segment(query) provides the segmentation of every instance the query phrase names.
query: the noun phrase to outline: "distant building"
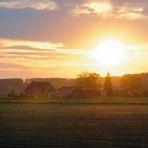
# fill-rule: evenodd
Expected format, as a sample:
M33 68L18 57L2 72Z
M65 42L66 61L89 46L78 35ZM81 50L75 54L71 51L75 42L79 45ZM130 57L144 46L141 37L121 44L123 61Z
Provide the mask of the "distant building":
M49 82L31 82L25 90L25 96L32 97L49 97L51 93L52 93L56 90L55 89Z
M113 96L128 96L128 92L129 93L127 89L119 87L114 87L113 90Z
M53 93L52 97L63 98L87 98L98 97L100 96L102 91L95 89L84 88L76 87L63 87L59 89L56 89L58 90L54 93Z
M101 88L99 89L100 95L100 97L107 97L107 92L103 89L105 88Z

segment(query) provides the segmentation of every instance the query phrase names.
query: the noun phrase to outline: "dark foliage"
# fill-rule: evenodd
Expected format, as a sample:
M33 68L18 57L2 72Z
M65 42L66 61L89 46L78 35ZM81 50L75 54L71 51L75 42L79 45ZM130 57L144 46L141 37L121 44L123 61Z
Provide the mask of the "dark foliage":
M104 90L106 90L108 96L112 96L113 92L113 88L110 75L108 72L107 75L105 79L104 88Z
M100 78L100 75L96 73L82 72L83 73L79 74L76 80L76 86L81 87L89 88L93 89L100 88L100 86L98 82Z

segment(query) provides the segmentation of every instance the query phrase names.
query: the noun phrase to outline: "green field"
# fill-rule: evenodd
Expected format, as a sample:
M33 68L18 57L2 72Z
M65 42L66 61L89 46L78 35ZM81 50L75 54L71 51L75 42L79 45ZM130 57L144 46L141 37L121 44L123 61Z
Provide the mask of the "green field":
M113 104L111 103L116 104L148 104L148 97L114 97L98 98L87 98L83 99L85 98L80 99L82 98L77 99L63 98L56 98L58 99L54 98L18 98L0 97L0 103L41 103L64 104L99 104L97 103L106 104Z
M121 148L148 148L148 105L142 104L88 104L37 104L15 103L0 103L0 148L66 148Z
M144 97L109 97L105 98L71 99L63 99L35 98L17 98L0 97L0 148L12 148L27 148L29 147L34 148L38 147L49 148L49 147L56 148L73 148L77 147L92 148L105 147L109 148L124 147L135 147L142 148L148 147L148 98Z

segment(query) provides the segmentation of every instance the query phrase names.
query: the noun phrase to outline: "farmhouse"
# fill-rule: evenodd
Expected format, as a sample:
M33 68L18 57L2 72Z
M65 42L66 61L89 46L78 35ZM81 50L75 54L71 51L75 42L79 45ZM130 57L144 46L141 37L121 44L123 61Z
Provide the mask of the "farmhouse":
M48 82L31 82L31 84L29 84L25 91L25 96L32 97L49 97L51 93L55 91L55 88Z

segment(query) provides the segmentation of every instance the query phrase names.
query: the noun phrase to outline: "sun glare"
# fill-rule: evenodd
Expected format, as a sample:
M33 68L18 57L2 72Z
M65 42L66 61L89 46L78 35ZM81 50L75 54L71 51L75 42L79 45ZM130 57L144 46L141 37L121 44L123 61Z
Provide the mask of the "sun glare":
M97 64L104 67L114 67L120 65L126 58L126 49L124 45L120 41L111 39L112 40L107 40L103 41L94 49L92 50L90 55L92 59L94 59Z

